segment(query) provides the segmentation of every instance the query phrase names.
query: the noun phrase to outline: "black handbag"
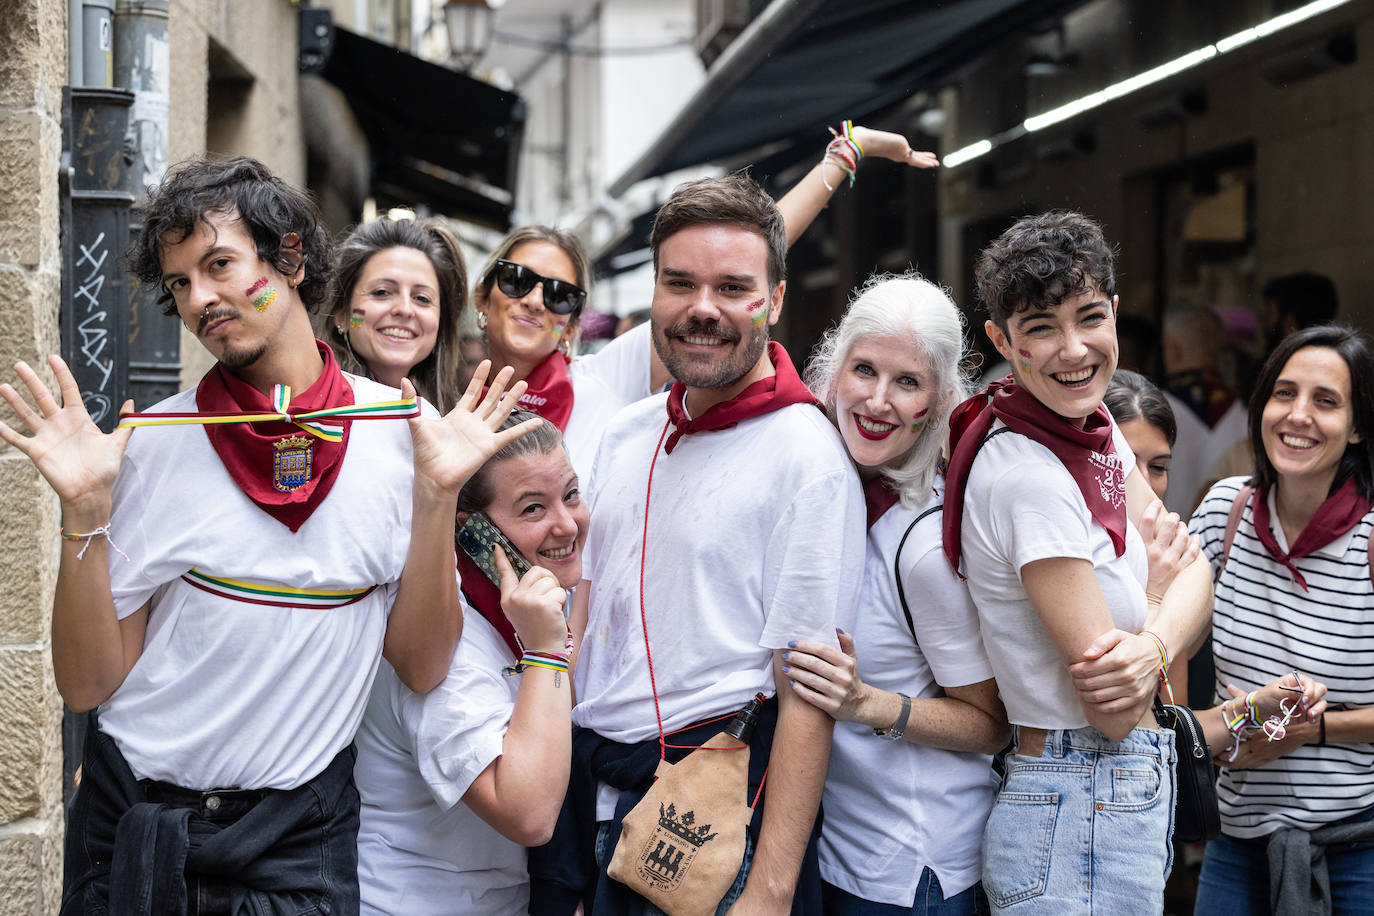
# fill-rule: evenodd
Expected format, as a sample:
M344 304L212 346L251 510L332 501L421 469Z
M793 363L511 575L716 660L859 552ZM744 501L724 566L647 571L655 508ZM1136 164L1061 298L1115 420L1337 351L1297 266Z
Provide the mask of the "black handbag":
M1221 827L1216 785L1216 772L1212 760L1212 755L1199 722L1192 710L1185 706L1166 705L1156 696L1154 703L1154 713L1160 727L1172 730L1175 734L1177 759L1175 768L1177 788L1174 837L1185 842L1207 841L1219 835Z

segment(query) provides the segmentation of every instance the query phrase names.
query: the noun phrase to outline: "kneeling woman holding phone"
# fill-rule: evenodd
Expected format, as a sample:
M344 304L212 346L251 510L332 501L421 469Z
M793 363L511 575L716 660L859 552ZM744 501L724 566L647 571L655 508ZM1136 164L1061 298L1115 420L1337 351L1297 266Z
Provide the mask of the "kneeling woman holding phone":
M386 664L381 667L357 741L356 779L362 800L359 869L363 913L447 914L452 913L516 914L527 911L528 887L525 846L547 843L562 802L569 771L571 690L564 606L568 589L579 581L588 513L557 428L547 420L497 452L469 481L458 497L458 539L465 628L445 682L425 696L408 691ZM535 416L517 411L501 427L508 428Z

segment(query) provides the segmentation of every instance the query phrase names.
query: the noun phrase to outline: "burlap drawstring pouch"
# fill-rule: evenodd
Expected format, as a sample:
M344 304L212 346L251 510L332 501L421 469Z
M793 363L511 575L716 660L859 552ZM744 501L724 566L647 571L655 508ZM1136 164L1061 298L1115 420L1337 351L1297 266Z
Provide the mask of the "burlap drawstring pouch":
M671 916L711 916L735 880L744 857L746 832L754 811L748 804L749 741L759 700L755 700L731 722L728 730L717 734L676 764L660 760L655 782L643 799L624 818L620 837L606 873Z

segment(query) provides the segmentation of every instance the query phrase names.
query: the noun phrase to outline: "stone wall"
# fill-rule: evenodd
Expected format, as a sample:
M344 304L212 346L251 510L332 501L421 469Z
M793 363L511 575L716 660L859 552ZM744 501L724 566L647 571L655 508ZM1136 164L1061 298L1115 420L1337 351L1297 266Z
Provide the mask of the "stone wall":
M0 443L0 647L0 916L56 913L60 904L62 817L61 800L61 703L55 687L50 660L50 615L58 558L59 511L55 497L25 456ZM14 381L12 365L22 359L46 374L45 356L59 351L60 248L58 171L61 147L61 89L67 82L67 0L0 0L0 167L0 380ZM169 21L171 64L171 162L208 151L257 156L289 181L304 182L305 150L300 125L297 73L296 5L287 0L172 0ZM210 365L207 353L187 334L182 342L183 384L193 384ZM0 420L23 429L11 410L0 403ZM212 109L211 98L232 102Z
M56 913L60 898L62 816L61 805L61 707L52 676L49 647L50 611L58 556L56 499L27 459L9 446L0 445L0 580L0 915ZM61 88L67 81L66 0L0 0L0 117L0 367L0 377L13 382L12 364L20 359L40 368L46 355L57 352L60 279L58 179ZM8 407L0 407L0 420L20 426Z

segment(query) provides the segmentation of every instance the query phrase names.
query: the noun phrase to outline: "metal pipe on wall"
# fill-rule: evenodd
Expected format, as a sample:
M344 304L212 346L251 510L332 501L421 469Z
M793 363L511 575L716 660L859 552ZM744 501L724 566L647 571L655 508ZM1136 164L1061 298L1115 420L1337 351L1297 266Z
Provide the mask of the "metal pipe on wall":
M149 189L160 183L168 165L170 65L168 27L169 0L119 0L116 8L114 69L116 84L134 93L130 117L132 163L128 171L126 188L135 201L130 217L130 235L141 232L144 206ZM129 396L142 408L160 401L179 391L181 370L179 324L163 315L158 301L160 290L131 278L129 287L127 376Z

